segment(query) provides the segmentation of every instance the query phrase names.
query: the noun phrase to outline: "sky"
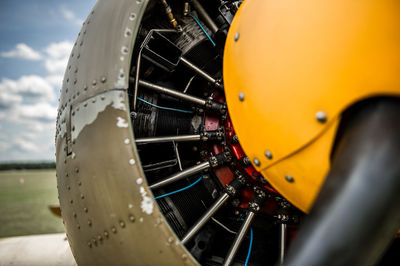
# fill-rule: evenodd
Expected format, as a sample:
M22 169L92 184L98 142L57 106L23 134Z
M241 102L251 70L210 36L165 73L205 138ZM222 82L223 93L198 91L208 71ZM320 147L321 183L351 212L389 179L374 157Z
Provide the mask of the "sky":
M59 94L65 70L70 53L83 22L96 2L95 0L0 0L0 162L9 161L55 161L54 136Z

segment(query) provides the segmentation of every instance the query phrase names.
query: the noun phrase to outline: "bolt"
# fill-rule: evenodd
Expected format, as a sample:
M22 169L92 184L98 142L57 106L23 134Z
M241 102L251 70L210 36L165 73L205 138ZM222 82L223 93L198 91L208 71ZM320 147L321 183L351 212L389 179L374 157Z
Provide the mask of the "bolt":
M321 123L325 123L327 120L327 114L323 111L319 111L316 113L316 117L317 121Z
M243 92L240 92L238 96L240 101L244 101L245 96Z
M258 158L254 158L253 161L253 162L256 166L260 166L261 164L261 163Z
M272 153L268 150L266 151L265 151L264 155L265 153L265 155L268 159L272 159L273 158Z
M294 182L294 178L290 175L286 175L285 178L288 182L293 183Z
M234 36L234 41L238 41L238 40L240 36L240 35L237 31Z

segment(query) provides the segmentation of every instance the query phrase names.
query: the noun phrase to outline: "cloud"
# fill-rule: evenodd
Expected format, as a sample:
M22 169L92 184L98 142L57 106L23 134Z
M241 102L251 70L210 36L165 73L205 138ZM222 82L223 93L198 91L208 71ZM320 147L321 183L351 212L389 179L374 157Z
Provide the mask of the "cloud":
M70 10L64 7L62 7L60 11L64 18L71 22L72 22L77 25L82 25L83 21L83 20L79 18Z
M23 43L20 43L16 45L14 49L7 52L3 52L0 54L2 57L9 58L16 58L21 59L34 61L42 59L42 55L27 45Z
M26 76L22 76L17 80L12 80L7 78L3 78L0 83L0 106L3 105L4 106L18 104L22 103L23 99L26 102L31 102L46 101L44 102L54 101L56 96L54 91L53 86L49 81L42 77L35 75L30 75Z
M67 57L70 55L73 45L73 43L69 41L61 41L63 42L53 43L52 43L45 48L45 50L49 57L57 59Z
M28 152L38 152L42 149L39 146L34 143L35 142L25 140L21 138L18 138L13 141L13 144L17 150Z
M57 115L57 108L54 106L47 103L35 103L37 104L27 105L22 105L15 109L17 109L18 118L25 121L27 120L32 121L47 123L54 123Z
M73 47L73 43L68 41L65 41L57 43L52 43L48 46L46 47L45 51L47 55L45 60L45 64L46 70L52 74L64 74L68 61L70 53L71 53Z
M54 158L54 144L55 124L57 113L57 107L56 92L61 88L63 77L74 42L66 41L51 43L44 48L40 54L31 49L35 53L39 54L40 58L36 57L44 64L46 71L41 75L21 75L18 79L2 78L0 82L0 160L37 160ZM11 51L2 54L11 57ZM19 48L20 50L29 51L29 49L23 49ZM24 58L27 58L26 53Z

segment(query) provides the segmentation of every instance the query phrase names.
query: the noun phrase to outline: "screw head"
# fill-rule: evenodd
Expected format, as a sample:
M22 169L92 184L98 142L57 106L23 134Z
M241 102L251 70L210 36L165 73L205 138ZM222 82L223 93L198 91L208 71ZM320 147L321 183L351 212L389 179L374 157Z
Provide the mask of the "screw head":
M266 151L265 151L264 155L265 153L265 155L268 159L272 159L273 158L272 153L268 150Z
M260 166L261 164L261 163L258 158L254 158L253 161L253 162L256 166Z
M244 101L245 97L244 93L242 92L240 92L238 96L240 101Z
M316 117L317 121L321 123L325 123L327 120L327 114L323 111L319 111L316 113Z
M286 175L285 177L286 181L290 182L291 183L295 182L294 181L294 178L290 175Z
M238 41L238 40L240 36L240 35L237 31L234 36L234 41Z

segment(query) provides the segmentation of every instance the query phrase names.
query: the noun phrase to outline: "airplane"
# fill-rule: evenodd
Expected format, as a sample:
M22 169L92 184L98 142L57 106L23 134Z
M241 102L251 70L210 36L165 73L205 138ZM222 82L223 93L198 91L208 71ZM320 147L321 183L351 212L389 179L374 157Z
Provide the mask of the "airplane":
M205 0L99 0L85 21L74 45L61 89L55 137L58 187L61 211L71 251L78 265L376 265L389 247L394 250L389 260L399 260L397 231L400 227L400 137L400 37L399 2L386 0L345 1Z

